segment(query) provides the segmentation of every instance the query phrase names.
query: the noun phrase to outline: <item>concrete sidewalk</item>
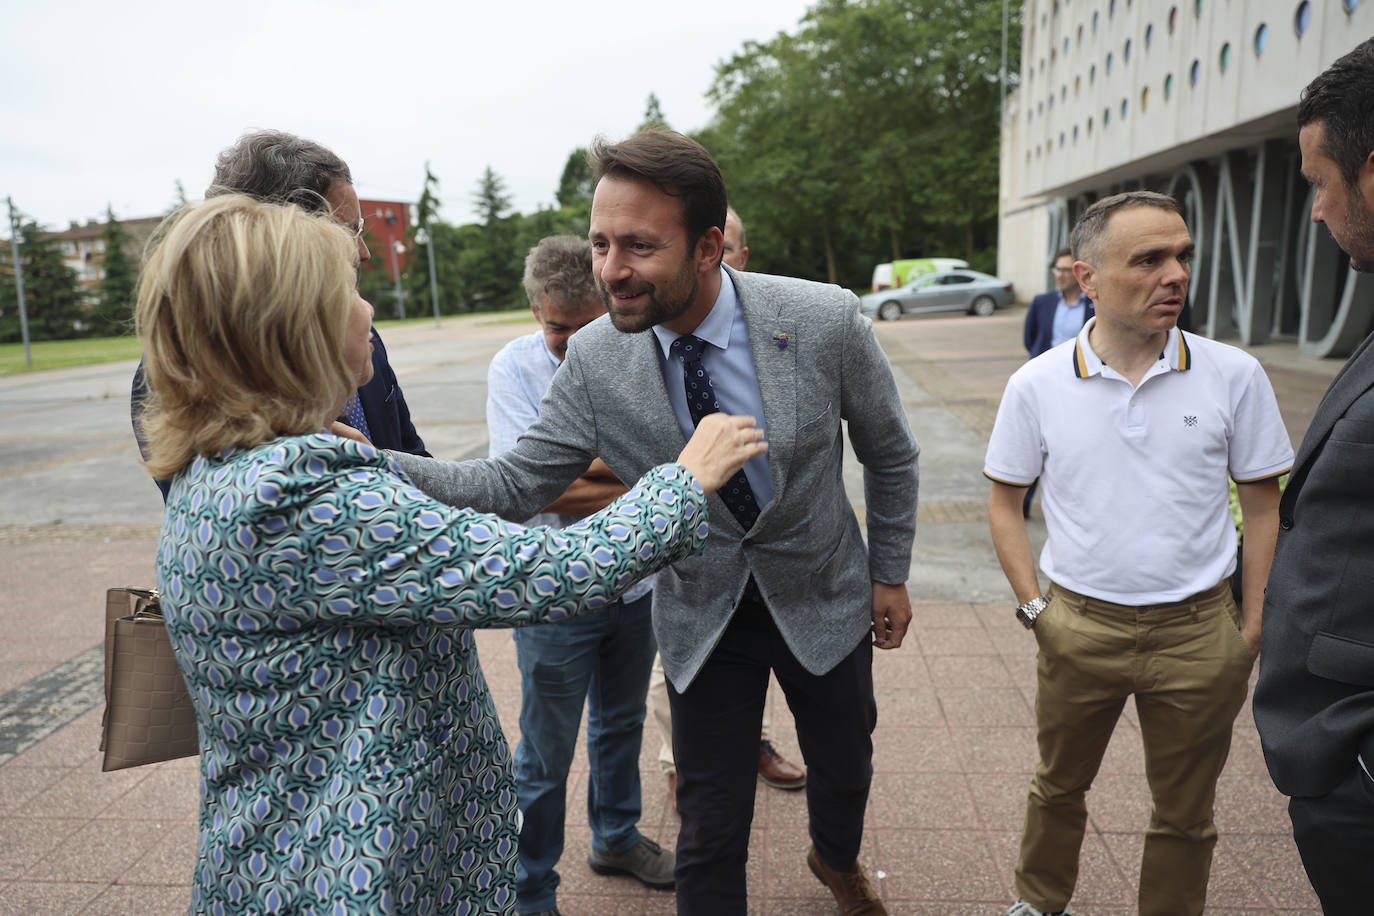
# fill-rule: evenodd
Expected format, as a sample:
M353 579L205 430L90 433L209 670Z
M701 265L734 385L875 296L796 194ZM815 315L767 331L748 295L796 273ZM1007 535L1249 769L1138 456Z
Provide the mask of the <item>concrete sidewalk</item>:
M154 487L132 465L125 399L131 366L115 365L0 382L0 471L10 507L0 519L0 567L10 588L0 616L7 637L0 647L0 914L139 914L184 912L195 853L198 773L195 758L115 773L99 771L100 671L94 648L102 637L103 590L109 585L150 583L160 504ZM874 778L863 860L893 914L996 914L1014 898L1011 882L1029 777L1034 765L1034 639L1011 619L1010 593L995 562L986 528L981 456L1006 376L1022 362L1019 308L987 319L927 317L878 327L923 450L920 521L910 584L916 617L905 647L874 660L879 709ZM1218 841L1208 913L1320 912L1295 854L1283 799L1268 780L1248 706L1236 722L1233 754L1218 787ZM530 326L465 319L387 333L387 343L420 429L437 455L452 457L486 453L482 410L486 361L501 344ZM1127 708L1094 788L1075 909L1079 914L1131 913L1149 803L1135 712ZM808 843L804 797L759 786L749 866L751 913L834 913L833 901L804 865ZM672 894L645 890L631 879L600 877L587 870L586 758L580 749L572 773L559 905L565 914L672 913ZM1281 345L1261 349L1296 443L1337 364L1303 362ZM519 678L509 633L479 632L479 653L512 746L518 739ZM657 740L651 726L640 761L645 788L644 833L670 846L678 829L655 758ZM801 760L784 701L774 695L776 743L785 756ZM846 484L861 513L862 483L851 466Z

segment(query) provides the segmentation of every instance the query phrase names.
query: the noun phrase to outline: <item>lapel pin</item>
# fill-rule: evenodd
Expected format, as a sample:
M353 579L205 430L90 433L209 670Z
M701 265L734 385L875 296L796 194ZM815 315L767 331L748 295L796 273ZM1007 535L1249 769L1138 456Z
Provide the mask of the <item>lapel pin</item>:
M786 333L773 337L773 339L776 343L779 350L782 351L786 350L789 341L789 337Z

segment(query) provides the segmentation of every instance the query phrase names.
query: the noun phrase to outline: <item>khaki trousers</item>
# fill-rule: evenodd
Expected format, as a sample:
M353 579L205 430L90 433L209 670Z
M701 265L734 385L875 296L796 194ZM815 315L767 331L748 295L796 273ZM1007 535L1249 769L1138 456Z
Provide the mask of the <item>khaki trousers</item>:
M1051 585L1048 605L1033 629L1039 646L1036 708L1040 761L1031 784L1015 885L1022 898L1041 909L1052 912L1066 907L1075 886L1087 813L1085 800L1127 697L1134 695L1144 746L1146 774L1153 802L1141 865L1138 912L1143 916L1184 916L1203 913L1216 830L1212 817L1216 782L1229 753L1233 722L1245 700L1253 658L1239 631L1239 616L1227 582L1174 604L1130 607L1097 600Z

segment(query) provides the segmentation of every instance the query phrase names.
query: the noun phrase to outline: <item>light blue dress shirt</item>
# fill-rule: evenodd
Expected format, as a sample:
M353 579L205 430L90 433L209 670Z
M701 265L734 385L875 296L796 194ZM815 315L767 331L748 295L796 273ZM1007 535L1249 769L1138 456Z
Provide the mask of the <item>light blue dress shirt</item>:
M704 348L702 363L711 379L723 413L755 417L758 427L767 433L761 395L742 307L732 281L724 270L720 269L720 291L711 311L692 333L710 345ZM680 429L686 440L696 431L686 401L682 362L669 354L672 343L681 335L657 325L651 328L660 345L659 357L669 398ZM769 459L766 452L751 459L745 465L744 470L761 512L773 498Z
M1071 305L1066 302L1062 291L1059 292L1053 319L1051 346L1056 346L1066 341L1077 337L1084 324L1085 298L1081 292L1075 303Z

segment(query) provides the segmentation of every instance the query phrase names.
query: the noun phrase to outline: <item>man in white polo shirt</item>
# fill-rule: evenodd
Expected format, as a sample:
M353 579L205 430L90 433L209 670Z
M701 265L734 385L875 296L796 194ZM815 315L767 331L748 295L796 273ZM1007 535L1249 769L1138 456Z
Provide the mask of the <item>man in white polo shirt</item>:
M1260 635L1260 610L1277 530L1278 479L1291 465L1293 454L1269 381L1257 361L1244 351L1178 330L1194 245L1174 199L1137 190L1103 199L1084 211L1071 234L1075 275L1097 311L1077 337L1026 363L1007 383L986 456L985 473L993 482L988 507L993 542L1019 606L1016 613L1038 641L1037 727L1040 759L1030 790L1015 884L1020 897L1008 916L1069 912L1086 818L1085 799L1127 696L1135 697L1153 806L1142 857L1138 911L1145 916L1184 916L1203 912L1216 830L1212 817L1216 782L1229 752L1232 724L1243 703ZM1042 595L1022 511L1022 490L1039 476L1048 537L1040 562L1051 583ZM1228 584L1236 565L1236 536L1228 505L1228 474L1237 481L1245 531L1242 625Z

